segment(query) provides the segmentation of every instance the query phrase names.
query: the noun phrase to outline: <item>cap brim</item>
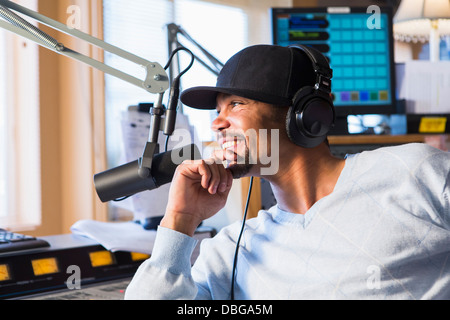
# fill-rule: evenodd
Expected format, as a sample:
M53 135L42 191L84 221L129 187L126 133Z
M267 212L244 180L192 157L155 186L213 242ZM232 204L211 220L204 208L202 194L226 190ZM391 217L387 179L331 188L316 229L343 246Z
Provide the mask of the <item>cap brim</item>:
M210 87L195 87L186 90L181 94L180 99L183 104L196 109L205 109L207 110L216 109L217 103L217 95L220 93L234 95L250 99L282 106L287 106L291 104L291 100L274 96L262 94L259 92L253 92L245 89Z
M181 93L180 99L183 104L193 108L200 109L215 109L217 104L217 97L218 93L222 93L233 94L230 90L222 90L216 87L195 87L186 90Z

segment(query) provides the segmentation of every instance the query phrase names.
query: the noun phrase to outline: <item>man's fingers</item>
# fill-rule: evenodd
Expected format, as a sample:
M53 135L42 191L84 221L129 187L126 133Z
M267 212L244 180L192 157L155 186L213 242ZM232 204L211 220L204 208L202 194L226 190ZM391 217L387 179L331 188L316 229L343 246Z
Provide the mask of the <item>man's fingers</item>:
M212 177L212 173L209 166L208 166L206 162L202 160L200 164L198 166L198 172L201 176L201 185L204 189L208 189L210 185L210 182Z
M232 182L232 178L230 183L229 177L231 174L224 166L220 165L219 164L219 169L221 180L220 178L220 183L218 188L218 192L222 192L220 193L226 192L229 187L230 189Z
M215 194L218 192L225 192L229 188L231 188L232 181L232 177L230 172L221 164L217 164L217 159L207 159L209 160L193 161L187 161L182 164L190 168L191 172L197 172L200 176L201 182L201 186L211 194Z

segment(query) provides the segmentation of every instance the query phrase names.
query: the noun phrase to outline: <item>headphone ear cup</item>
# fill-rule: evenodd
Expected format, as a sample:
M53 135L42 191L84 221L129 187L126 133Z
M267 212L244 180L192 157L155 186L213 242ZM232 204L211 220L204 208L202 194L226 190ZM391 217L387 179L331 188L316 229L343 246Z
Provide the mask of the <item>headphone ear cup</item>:
M313 148L325 141L328 133L334 125L335 119L335 112L331 98L327 95L311 87L304 87L296 94L293 105L289 109L286 120L286 128L288 136L292 142L299 146L306 148Z
M301 137L299 137L299 133L297 129L296 120L296 115L295 106L291 106L288 111L286 119L286 128L287 134L290 140L295 144L301 146L297 141L301 141Z

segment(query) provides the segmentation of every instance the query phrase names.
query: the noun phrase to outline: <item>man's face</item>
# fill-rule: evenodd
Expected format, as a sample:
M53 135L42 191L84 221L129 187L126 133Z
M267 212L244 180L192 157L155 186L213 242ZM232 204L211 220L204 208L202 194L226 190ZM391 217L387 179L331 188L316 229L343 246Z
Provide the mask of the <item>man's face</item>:
M217 136L218 143L222 150L220 154L221 160L225 160L235 179L247 176L254 175L260 176L263 169L273 165L274 160L278 164L279 131L283 129L280 116L274 116L276 111L280 113L271 105L233 95L219 94L217 100L217 108L218 116L211 125Z

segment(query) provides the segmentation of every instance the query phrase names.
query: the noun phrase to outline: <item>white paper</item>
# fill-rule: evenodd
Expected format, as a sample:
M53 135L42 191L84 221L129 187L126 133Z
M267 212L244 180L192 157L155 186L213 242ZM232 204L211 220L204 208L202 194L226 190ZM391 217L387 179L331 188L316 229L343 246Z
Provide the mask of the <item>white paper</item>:
M82 220L75 223L71 228L72 234L83 236L91 239L97 242L106 249L112 252L120 251L141 253L151 255L155 242L157 230L145 230L141 225L134 222L101 222L90 220ZM200 253L200 244L204 239L211 238L212 234L209 229L202 232L198 232L193 236L198 242L191 256L191 262L193 265Z
M146 230L140 225L134 222L101 222L90 220L82 220L75 223L71 228L73 234L84 236L96 241L108 250L113 252L117 251L138 252L138 253L151 254L156 236L156 231L150 230Z
M405 98L407 102L407 113L422 114L431 114L450 113L450 61L433 62L427 61L409 61L405 63L404 96L399 98Z

